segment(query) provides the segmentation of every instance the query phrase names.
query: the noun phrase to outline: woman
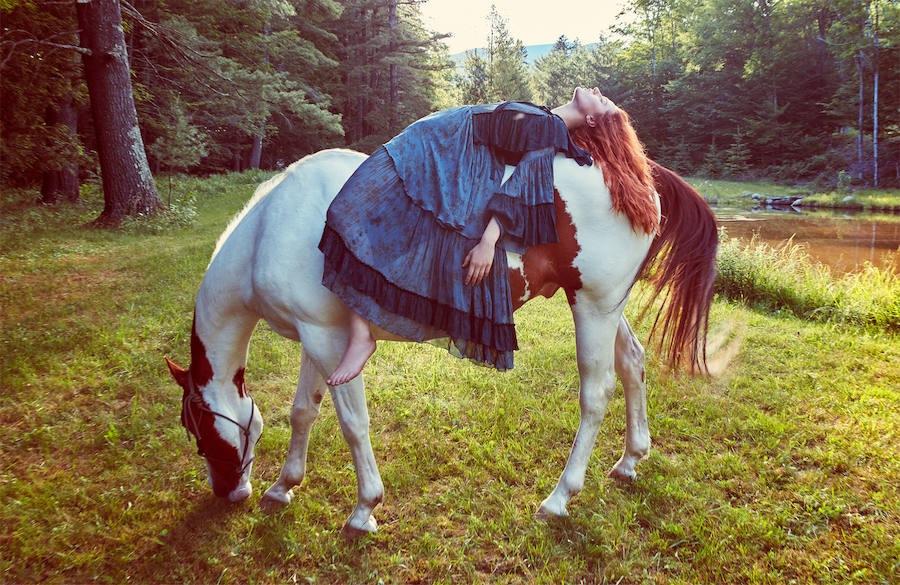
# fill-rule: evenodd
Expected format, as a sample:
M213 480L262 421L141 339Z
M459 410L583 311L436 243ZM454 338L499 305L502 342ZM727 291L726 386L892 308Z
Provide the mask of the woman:
M454 354L504 370L513 367L512 353L517 347L510 300L506 250L522 254L530 246L557 241L553 203L553 158L560 152L584 165L607 163L602 167L616 207L627 192L652 193L649 167L626 114L596 89L577 88L570 102L552 110L521 102L458 107L433 114L415 123L368 158L349 179L328 210L326 226L319 247L326 256L323 283L352 308L349 341L342 359L326 383L340 386L358 375L376 347L370 328L372 324L411 341L438 340ZM502 182L505 165L517 166L510 177ZM655 218L640 227L649 232L656 230Z

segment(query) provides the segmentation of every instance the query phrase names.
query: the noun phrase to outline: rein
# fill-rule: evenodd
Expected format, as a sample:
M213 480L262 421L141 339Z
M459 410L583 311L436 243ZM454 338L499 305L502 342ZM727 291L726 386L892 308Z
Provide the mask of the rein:
M250 428L255 410L255 403L252 397L247 394L251 401L251 414L247 426L242 425L237 421L208 407L205 403L193 380L192 372L188 371L188 380L189 388L183 399L183 406L181 420L189 441L193 432L198 448L197 453L210 461L228 464L233 463L228 460L207 455L201 446L200 439L199 425L204 412L228 421L236 425L240 430L244 438L244 445L240 460L235 469L241 477L253 461L253 457L242 465L249 449L250 441Z

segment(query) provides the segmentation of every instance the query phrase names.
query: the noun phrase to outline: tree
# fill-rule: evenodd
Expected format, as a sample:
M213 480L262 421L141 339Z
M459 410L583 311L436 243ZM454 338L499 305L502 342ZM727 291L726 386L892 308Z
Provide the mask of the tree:
M466 52L464 64L464 74L458 79L458 86L460 90L462 102L468 104L479 104L489 102L491 98L488 65L487 61L479 53L477 48Z
M148 163L134 105L126 44L123 32L121 10L118 0L79 0L77 7L78 20L81 31L81 46L89 52L82 56L91 105L104 191L104 210L95 222L102 226L116 226L124 217L132 215L153 215L162 207Z
M448 36L429 32L424 27L415 1L343 0L344 10L334 29L340 40L338 51L342 83L339 93L347 146L368 152L388 140L410 123L433 111L443 83L443 72L452 67L441 39Z
M169 126L171 132L157 138L148 150L160 161L164 161L165 166L172 170L179 170L183 171L198 164L202 158L208 155L208 137L199 129L191 123L179 100L173 103ZM172 179L170 175L168 205L171 206Z
M467 55L464 70L457 82L465 102L474 103L509 100L519 100L528 101L532 99L532 94L526 60L527 53L522 42L512 37L507 27L506 21L493 4L487 17L489 24L489 33L483 57L476 50Z
M575 87L599 85L593 82L601 73L600 68L591 66L591 52L577 41L571 42L563 35L558 38L551 52L537 59L534 63L532 74L532 83L536 102L552 106L561 105L569 100Z
M41 180L41 202L50 203L60 200L75 201L79 194L78 170L83 150L78 135L78 111L83 99L83 82L78 52L84 50L78 46L74 6L66 3L53 3L38 6L32 2L4 2L0 8L3 24L0 38L0 120L0 180L25 186Z

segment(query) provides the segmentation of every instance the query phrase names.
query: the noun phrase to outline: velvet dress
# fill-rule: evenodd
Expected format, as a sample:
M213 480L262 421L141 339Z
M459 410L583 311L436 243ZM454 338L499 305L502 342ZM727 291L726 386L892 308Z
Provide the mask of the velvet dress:
M326 225L319 246L325 257L323 284L365 319L387 331L413 341L429 341L447 348L452 354L503 370L513 368L513 351L518 348L514 326L506 251L522 254L530 246L557 241L553 200L553 158L561 152L583 165L593 164L589 154L573 143L563 120L544 107L525 102L502 103L459 107L434 113L416 122L372 154L347 181L328 209ZM461 268L467 253L478 243L492 216L502 227L490 272L479 285L464 285L467 269ZM502 179L507 163L516 167L505 183Z

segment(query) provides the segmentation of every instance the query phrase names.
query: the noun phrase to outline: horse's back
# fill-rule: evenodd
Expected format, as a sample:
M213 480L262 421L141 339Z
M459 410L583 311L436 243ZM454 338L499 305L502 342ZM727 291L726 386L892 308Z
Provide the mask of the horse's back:
M328 207L344 183L367 156L341 148L317 152L297 161L280 174L261 185L247 205L222 235L204 281L212 289L225 294L232 293L241 304L253 310L283 335L295 338L296 318L317 320L316 315L327 317L335 312L335 297L321 285L322 257L317 248L322 232Z

